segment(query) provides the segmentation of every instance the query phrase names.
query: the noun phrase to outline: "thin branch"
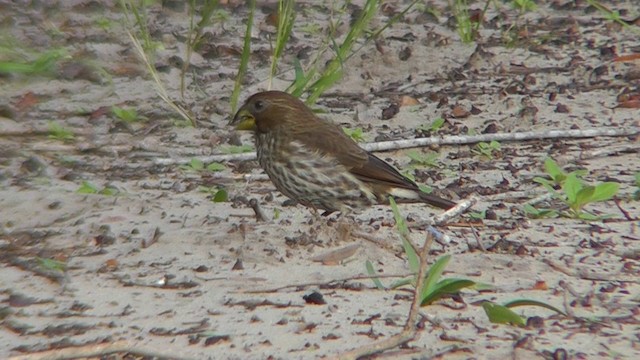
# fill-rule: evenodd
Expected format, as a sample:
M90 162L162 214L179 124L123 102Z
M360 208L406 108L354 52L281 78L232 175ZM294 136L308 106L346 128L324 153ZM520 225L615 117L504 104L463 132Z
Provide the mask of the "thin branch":
M436 226L441 225L446 223L452 219L459 216L474 205L477 201L477 197L471 197L457 203L456 206L450 209L445 212L433 217L417 223L410 226L413 228L421 228L427 226ZM450 238L445 234L441 240L441 242L446 244L450 242Z
M378 278L406 278L412 274L380 274L378 275L360 275L320 282L311 282L286 285L274 288L251 290L230 291L232 293L253 294L270 293L276 293L283 290L292 289L298 291L301 289L312 287L321 287L343 282L357 280L368 280Z
M461 135L400 140L363 144L362 147L368 151L385 151L434 145L450 145L471 144L480 142L501 141L520 141L565 138L619 137L622 136L632 136L640 134L640 128L636 127L627 127L625 128L612 128L577 130L559 130L537 131L510 133L502 133L471 135ZM250 153L215 155L199 158L201 160L206 163L213 162L218 162L252 160L256 158L255 152ZM155 164L160 165L186 164L190 162L191 158L174 159L170 158L159 158L154 160Z
M117 353L127 353L147 358L170 359L186 359L177 355L173 354L162 353L147 349L137 347L126 341L118 341L112 343L90 344L81 346L77 346L38 352L11 357L9 360L59 360L100 357Z
M446 136L441 138L434 137L403 140L387 141L364 145L363 148L369 151L383 151L434 145L468 144L481 142L500 141L518 141L563 138L588 138L604 136L612 137L627 136L631 136L640 134L640 128L636 127L630 127L626 128L611 128L597 129L575 130L559 130L537 131L510 133L502 133L471 135Z

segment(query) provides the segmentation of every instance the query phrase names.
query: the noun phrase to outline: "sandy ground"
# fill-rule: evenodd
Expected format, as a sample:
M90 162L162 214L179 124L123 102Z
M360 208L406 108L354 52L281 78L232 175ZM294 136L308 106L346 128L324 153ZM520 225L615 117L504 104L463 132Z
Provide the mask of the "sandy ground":
M225 5L226 15L209 28L207 47L192 56L183 105L197 115L198 127L186 127L159 99L122 26L123 16L112 2L72 1L39 3L37 8L0 0L3 40L12 39L15 48L35 56L48 49L65 49L67 54L49 76L0 76L0 227L1 358L82 345L114 343L151 351L168 358L211 359L259 359L336 358L345 352L400 332L412 300L409 289L380 291L366 277L365 260L370 260L383 276L409 274L389 207L380 205L356 215L347 226L352 232L368 232L378 243L347 234L337 222L320 221L302 206L287 206L254 161L228 162L223 172L191 171L178 165L158 166L157 159L182 160L224 152L232 144L253 144L249 135L238 135L226 125L230 115L230 99L247 11L243 6ZM445 146L417 151L438 152L436 167L416 167L416 179L456 199L479 196L473 211L489 211L473 236L467 216L439 228L453 240L448 246L435 245L430 256L453 255L445 275L495 285L493 291L464 290L459 297L441 300L423 309L421 329L414 340L383 355L391 358L500 359L564 358L640 358L640 265L639 202L633 199L633 174L640 170L637 137L601 138L505 142L491 160L472 153L473 146ZM442 16L412 11L347 62L343 81L317 102L332 120L352 128L362 127L366 141L425 137L421 128L440 116L448 120L438 135L560 129L627 128L638 126L639 109L626 107L622 96L638 96L640 63L613 61L615 57L640 52L636 25L624 29L583 2L554 1L522 16L508 6L488 12L478 43L463 44L452 26L445 0L429 2ZM618 181L618 206L612 201L588 206L593 213L613 215L607 222L584 222L567 218L532 220L524 215L521 204L545 192L532 179L543 174L542 163L550 155L568 170L588 169L587 181ZM188 17L178 2L165 8L153 7L149 15L153 38L162 45L155 62L172 97L180 99L179 82ZM284 89L293 78L293 58L298 55L306 65L322 46L328 26L329 9L301 1L296 25L273 88ZM253 37L253 55L242 98L267 87L271 27L266 20L275 3L259 1ZM490 323L479 304L487 300L500 303L522 298L544 301L571 314L568 318L538 307L516 308L517 313L538 319L526 328ZM125 125L107 111L112 105L135 109L148 120ZM421 205L400 205L411 224L439 212ZM75 140L64 142L48 137L50 120L73 131ZM639 15L633 1L603 2L629 20ZM77 193L83 182L119 190L118 196ZM412 169L405 150L379 154L403 170ZM334 263L319 262L318 257L345 247L356 252ZM406 5L393 0L373 23L380 26ZM216 204L202 187L227 188L230 200ZM258 222L246 200L255 198L271 220ZM322 295L326 304L308 304L303 297L316 291ZM418 100L420 104L392 109L404 95ZM411 235L421 243L425 232L415 228ZM336 12L334 19L349 22L348 14ZM337 26L340 37L348 27ZM560 208L554 200L544 206Z

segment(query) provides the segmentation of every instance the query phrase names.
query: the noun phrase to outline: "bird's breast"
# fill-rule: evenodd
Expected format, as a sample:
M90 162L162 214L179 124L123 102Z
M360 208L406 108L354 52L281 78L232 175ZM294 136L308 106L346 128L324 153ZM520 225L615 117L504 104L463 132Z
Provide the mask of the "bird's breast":
M375 198L370 189L352 174L333 157L311 148L296 140L283 141L283 139L269 134L256 134L256 145L258 161L279 191L293 199L308 206L331 211L364 206L370 204Z

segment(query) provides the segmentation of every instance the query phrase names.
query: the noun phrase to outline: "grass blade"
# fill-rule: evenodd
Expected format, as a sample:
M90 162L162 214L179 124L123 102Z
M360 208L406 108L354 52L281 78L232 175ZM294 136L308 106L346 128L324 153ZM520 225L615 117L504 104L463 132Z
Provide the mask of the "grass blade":
M255 0L249 0L249 11L244 39L243 51L241 57L241 61L235 81L234 88L230 99L231 107L231 112L232 114L236 112L238 104L238 100L240 93L242 81L247 70L249 57L250 57L251 45L251 34L254 18L255 7L256 3Z

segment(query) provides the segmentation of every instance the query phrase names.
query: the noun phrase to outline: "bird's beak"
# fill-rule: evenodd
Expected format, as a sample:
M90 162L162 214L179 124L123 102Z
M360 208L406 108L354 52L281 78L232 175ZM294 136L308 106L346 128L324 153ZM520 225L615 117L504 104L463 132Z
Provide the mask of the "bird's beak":
M240 109L236 114L232 120L231 119L230 125L234 125L237 130L256 130L256 125L255 118L248 110L244 109Z

